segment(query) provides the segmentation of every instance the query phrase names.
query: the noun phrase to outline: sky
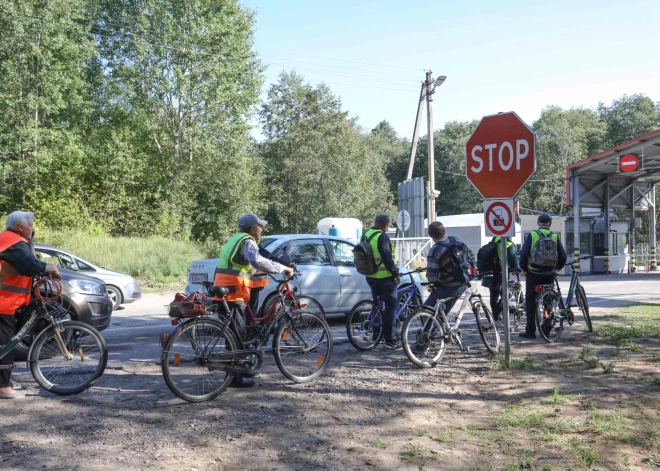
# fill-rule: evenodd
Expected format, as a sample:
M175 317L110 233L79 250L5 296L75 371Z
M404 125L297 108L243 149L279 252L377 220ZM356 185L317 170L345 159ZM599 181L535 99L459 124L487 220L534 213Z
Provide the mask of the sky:
M412 137L421 83L428 68L434 76L445 75L447 79L434 95L434 129L441 129L447 121L468 121L499 112L514 111L530 125L546 106L577 107L596 107L600 101L608 104L625 94L643 93L660 102L660 5L659 1L561 0L549 1L519 0L477 1L429 0L422 2L399 0L240 0L243 5L256 11L255 48L267 69L262 97L281 72L296 69L310 84L326 83L342 101L343 106L367 130L384 120L390 122L400 136ZM424 117L422 136L427 124Z

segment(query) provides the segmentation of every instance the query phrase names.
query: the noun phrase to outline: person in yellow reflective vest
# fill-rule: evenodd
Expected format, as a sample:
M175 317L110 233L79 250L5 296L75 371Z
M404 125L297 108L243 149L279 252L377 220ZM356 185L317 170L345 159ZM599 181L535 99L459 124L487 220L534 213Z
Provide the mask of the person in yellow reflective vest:
M397 350L402 348L396 337L396 328L394 320L398 305L396 293L400 279L399 273L393 253L394 248L387 234L391 220L389 214L381 213L376 216L374 226L363 235L362 239L370 243L376 263L378 267L378 271L372 275L368 275L366 279L371 289L374 303L379 303L379 300L383 300L385 305L383 313L383 326L384 348L392 350ZM381 333L374 329L374 335L377 336Z
M493 237L492 241L497 247L495 251L495 268L492 275L488 276L483 279L482 286L489 288L490 292L490 304L494 319L497 321L502 320L502 315L501 310L502 304L499 302L500 296L502 278L501 265L501 237ZM509 239L507 242L507 260L509 273L519 270L519 265L516 245Z
M524 275L526 276L526 314L527 320L525 332L519 333L520 337L525 338L535 339L536 324L535 323L536 295L535 288L540 285L551 284L554 282L554 276L544 274L553 269L560 270L564 267L567 260L567 255L558 234L554 234L550 230L552 222L552 217L547 213L541 213L537 221L539 228L527 235L521 249L520 258L520 266ZM546 236L551 235L553 240L557 246L557 264L552 268L544 268L536 267L532 262L534 247L542 235Z
M39 261L34 254L34 237L33 222L34 214L30 212L15 211L8 215L6 222L6 231L0 234L0 345L7 343L22 326L25 320L23 315L24 307L28 305L31 299L32 277L45 272L52 273L53 278L59 280L61 276L56 266ZM0 360L0 365L8 367L0 369L0 399L13 399L25 396L24 385L10 379L10 374L14 356L11 351Z
M230 238L221 251L218 266L215 272L214 285L226 287L233 286L236 290L228 294L225 298L229 306L235 313L235 321L234 325L238 339L241 342L246 339L246 327L247 321L245 313L246 304L250 302L251 290L265 287L269 281L264 273L281 274L292 277L294 273L294 269L269 259L260 254L260 250L258 245L264 226L268 224L267 221L259 219L255 214L250 213L240 217L238 221L239 232ZM239 387L249 387L254 385L254 380L241 375L236 375L233 385Z

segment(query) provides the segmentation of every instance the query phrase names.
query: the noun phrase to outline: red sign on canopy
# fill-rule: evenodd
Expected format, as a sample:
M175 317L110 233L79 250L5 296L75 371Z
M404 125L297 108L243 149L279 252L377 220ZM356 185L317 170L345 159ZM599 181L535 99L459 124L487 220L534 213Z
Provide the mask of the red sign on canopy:
M619 165L622 172L630 172L634 171L638 168L639 162L638 157L633 154L627 154L620 158Z
M484 198L513 198L533 174L536 168L535 141L535 134L513 111L484 117L468 141L466 148L467 163L466 168L467 177Z

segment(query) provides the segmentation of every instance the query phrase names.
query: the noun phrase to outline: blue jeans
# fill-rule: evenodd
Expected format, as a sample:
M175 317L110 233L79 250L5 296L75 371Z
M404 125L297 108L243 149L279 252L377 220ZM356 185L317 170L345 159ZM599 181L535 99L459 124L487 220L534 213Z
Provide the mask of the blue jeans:
M467 285L457 287L451 287L435 286L434 291L429 296L424 304L433 308L434 308L438 299L444 299L450 297L455 297L445 303L445 314L446 316L467 288Z
M374 303L378 304L381 300L384 301L385 306L382 314L383 330L384 337L386 341L394 341L396 338L395 325L394 321L398 306L396 293L398 289L393 277L385 278L377 278L367 277L366 279L371 289ZM374 327L374 335L378 335L377 329Z

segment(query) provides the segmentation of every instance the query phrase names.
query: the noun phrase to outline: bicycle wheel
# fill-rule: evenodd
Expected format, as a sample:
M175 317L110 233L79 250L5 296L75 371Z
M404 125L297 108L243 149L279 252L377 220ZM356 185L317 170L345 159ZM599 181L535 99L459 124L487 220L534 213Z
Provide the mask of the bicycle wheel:
M302 295L297 297L299 308L308 311L314 312L320 315L325 318L325 312L321 305L315 298L306 295Z
M518 331L517 330L519 326L522 315L525 311L525 305L524 296L521 289L512 290L510 298L513 300L513 304L509 306L509 324L510 332Z
M382 315L378 306L372 301L366 300L357 303L351 310L346 321L346 328L347 336L351 344L357 349L362 351L366 351L374 348L383 339L382 322Z
M481 302L476 302L473 307L473 312L475 316L479 333L485 346L490 353L495 354L499 351L500 341L499 334L492 314L486 306Z
M410 361L416 366L420 368L428 368L436 366L442 358L446 349L444 329L438 318L434 317L433 311L427 308L420 308L413 313L404 323L402 331L402 340L404 352Z
M223 362L214 359L217 355L238 350L238 343L229 328L222 334L224 324L215 319L203 318L196 318L180 325L168 339L161 353L161 364L162 372L165 382L172 392L180 398L187 401L196 403L210 400L216 397L226 389L234 378L234 374L224 371L222 367L231 365L234 360L227 360Z
M560 311L560 298L557 292L551 289L547 289L537 296L536 305L536 325L542 338L548 342L553 342L557 341L563 329L563 322Z
M60 395L67 395L76 394L86 390L102 375L106 367L108 358L106 342L96 329L85 323L74 321L67 321L58 326L51 326L40 332L35 340L29 360L29 365L34 378L39 385L50 392ZM55 329L59 329L60 335L67 352L63 353L57 341Z
M592 323L589 312L588 300L585 292L583 287L580 284L577 289L575 294L579 309L581 310L586 322L587 330L590 334L593 330Z
M284 376L293 381L299 383L311 381L324 373L328 366L332 352L332 336L330 328L324 318L318 313L302 310L292 311L290 318L284 318L277 327L274 340L273 353L278 367Z

